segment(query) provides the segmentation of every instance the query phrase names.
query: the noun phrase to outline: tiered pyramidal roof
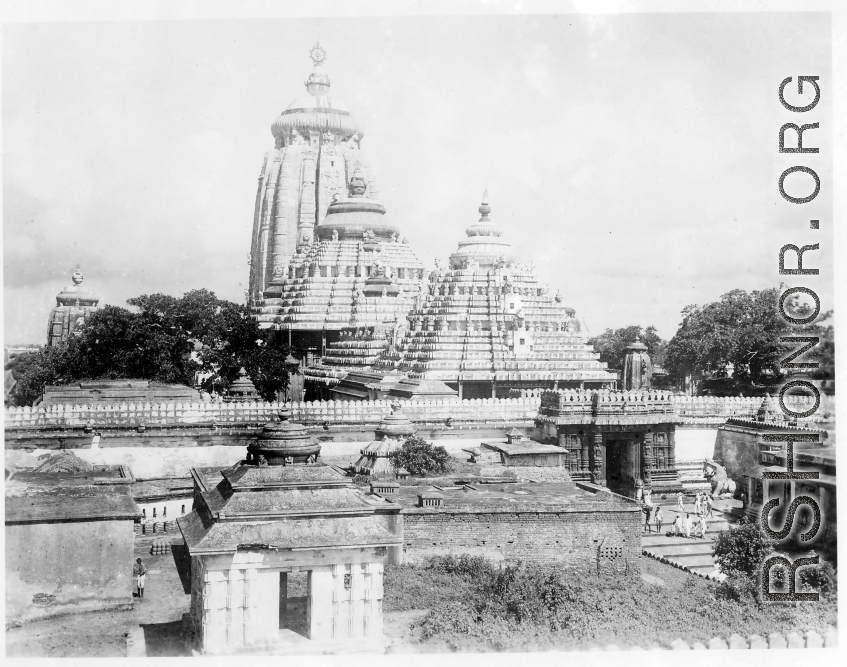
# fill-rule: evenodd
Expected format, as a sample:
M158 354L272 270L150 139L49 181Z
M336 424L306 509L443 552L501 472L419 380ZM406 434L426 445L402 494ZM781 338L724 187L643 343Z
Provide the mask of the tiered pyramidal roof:
M541 386L546 382L557 382L562 386L610 386L617 377L608 372L586 339L573 309L563 305L560 295L551 296L546 285L538 281L532 265L519 263L502 232L489 218L491 210L485 193L480 209L480 220L466 229L466 236L449 259L449 269L438 268L431 274L428 287L408 315L408 329L397 345L382 356L374 368L384 371L397 371L412 378L438 379L450 383L463 381L507 384L512 387Z

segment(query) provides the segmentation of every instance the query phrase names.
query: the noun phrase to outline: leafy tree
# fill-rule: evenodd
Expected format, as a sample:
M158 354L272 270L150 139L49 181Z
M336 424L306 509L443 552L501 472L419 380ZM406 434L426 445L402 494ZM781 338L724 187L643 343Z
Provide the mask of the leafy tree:
M824 338L814 351L803 356L803 361L816 361L822 365L811 377L831 377L834 364L834 340L831 327L822 326L832 313L825 313L814 323L801 327L790 326L778 313L778 298L784 286L777 288L748 292L738 289L724 294L719 301L702 306L689 305L682 312L683 320L677 332L667 345L666 364L673 376L680 382L688 373L720 378L726 375L726 365L734 365L734 377L741 382L752 383L767 377L779 376L782 372L780 362L790 351L789 346L779 341L780 336L795 336L812 335ZM811 313L811 307L795 294L786 301L786 311L797 318Z
M272 401L288 384L289 365L285 363L290 351L287 346L271 343L271 331L260 329L245 306L218 299L212 291L194 290L179 298L161 294L143 295L128 301L139 313L110 305L88 315L68 340L57 346L18 356L9 365L17 382L12 396L18 405L30 404L39 398L46 384L65 384L82 380L132 378L192 386L198 373L205 376L202 385L205 390L223 392L235 379L243 366L262 397Z
M404 468L411 474L417 477L423 477L436 474L442 474L448 471L450 458L444 446L435 446L416 436L410 436L403 444L401 448L393 451L389 455L389 460L395 469Z
M609 369L622 369L625 348L630 344L637 335L645 345L654 365L663 366L666 342L657 334L654 326L648 326L643 332L637 324L617 329L606 329L603 333L588 340L588 341L600 355L599 360L608 364Z
M750 522L747 518L740 524L720 532L714 542L713 551L715 561L720 567L721 572L728 575L746 575L752 577L757 576L760 567L764 560L774 549L774 542L763 530L759 524Z

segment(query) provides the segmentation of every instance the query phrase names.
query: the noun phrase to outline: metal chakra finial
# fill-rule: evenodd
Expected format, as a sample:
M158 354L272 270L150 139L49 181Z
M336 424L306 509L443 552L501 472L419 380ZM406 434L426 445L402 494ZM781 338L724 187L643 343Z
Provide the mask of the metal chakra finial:
M83 275L80 270L80 265L77 263L75 272L72 275L72 279L75 285L80 285L83 280Z
M325 49L323 49L318 41L310 50L310 57L315 65L321 65L326 59L327 55Z

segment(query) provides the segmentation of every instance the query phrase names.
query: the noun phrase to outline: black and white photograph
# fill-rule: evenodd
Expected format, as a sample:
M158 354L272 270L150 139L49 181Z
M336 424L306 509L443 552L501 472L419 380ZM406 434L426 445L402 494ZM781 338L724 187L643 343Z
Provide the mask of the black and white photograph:
M836 300L847 278L837 220L846 207L847 9L836 2L422 2L300 3L254 2L7 2L0 15L2 97L5 659L173 658L228 661L425 659L448 654L550 663L591 655L606 665L618 651L767 649L720 659L759 665L796 648L836 663L838 640L836 432Z

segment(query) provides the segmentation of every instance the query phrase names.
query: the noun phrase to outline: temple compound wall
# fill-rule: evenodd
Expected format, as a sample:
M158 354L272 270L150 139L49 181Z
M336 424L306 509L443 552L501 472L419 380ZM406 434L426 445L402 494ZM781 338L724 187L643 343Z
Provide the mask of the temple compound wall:
M176 402L151 403L146 402L96 403L85 405L72 403L5 408L5 431L53 426L120 426L139 427L168 424L214 424L218 425L263 424L278 412L281 404L274 402L247 401L239 403L209 402L184 403ZM519 398L469 399L458 401L404 401L406 415L415 422L432 422L450 419L456 422L484 422L535 419L541 405L540 393L533 392ZM292 418L303 424L377 424L390 410L392 400L368 401L320 401L291 403ZM679 416L684 424L719 425L729 417L753 418L763 399L752 397L691 397L670 395L668 399L675 415ZM786 405L797 411L812 407L811 396L787 396ZM834 412L834 397L821 396L822 407L817 414L822 419L827 412Z
M508 511L468 512L444 510L439 512L417 512L408 510L404 512L404 557L407 562L419 562L433 555L468 553L496 561L554 564L576 571L596 570L609 571L626 576L640 576L641 548L640 544L641 512L636 506L615 506L603 509L548 511Z
M133 475L124 467L93 469L84 472L57 473L25 472L10 475L5 482L5 508L6 616L7 627L44 617L66 613L131 608L134 523L141 513L129 493Z
M27 621L42 617L66 613L131 607L131 571L134 541L134 521L130 519L58 523L39 523L5 526L6 586L6 623Z

